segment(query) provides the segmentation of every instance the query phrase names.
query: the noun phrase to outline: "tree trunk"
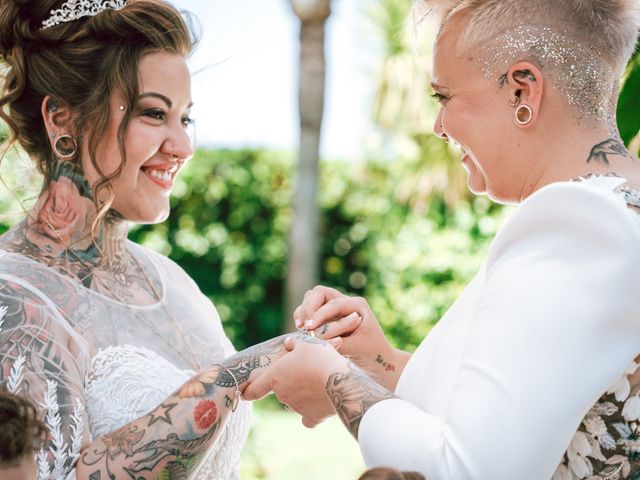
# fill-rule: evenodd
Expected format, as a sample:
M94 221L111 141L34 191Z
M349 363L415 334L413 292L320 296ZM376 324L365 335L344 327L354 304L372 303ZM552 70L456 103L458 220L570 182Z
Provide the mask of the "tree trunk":
M317 201L319 152L321 127L323 114L325 73L324 39L325 21L329 14L329 0L318 1L319 7L312 10L313 15L308 15L309 11L303 12L296 8L296 2L292 2L294 10L300 19L299 107L300 127L299 161L294 199L294 215L289 238L288 272L286 281L284 331L290 331L295 329L292 316L294 310L300 303L306 290L311 288L318 282L319 244L319 215Z

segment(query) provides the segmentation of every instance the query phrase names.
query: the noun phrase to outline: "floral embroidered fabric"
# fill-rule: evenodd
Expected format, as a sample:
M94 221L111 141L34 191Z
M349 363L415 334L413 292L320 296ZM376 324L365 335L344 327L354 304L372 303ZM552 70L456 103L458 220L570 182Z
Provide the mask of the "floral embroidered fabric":
M600 480L640 480L640 431L638 431L640 415L640 372L638 368L639 357L631 365L623 377L604 394L585 416L552 480L573 480L577 479Z

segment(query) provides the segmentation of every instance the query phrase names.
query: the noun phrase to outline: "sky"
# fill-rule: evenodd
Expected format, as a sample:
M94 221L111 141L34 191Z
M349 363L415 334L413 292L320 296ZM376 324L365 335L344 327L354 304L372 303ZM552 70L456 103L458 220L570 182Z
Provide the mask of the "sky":
M196 120L197 142L199 146L216 147L262 147L291 150L297 148L299 131L297 109L298 21L290 7L289 0L172 0L175 5L194 14L201 24L201 43L189 62L193 77L192 92L194 103L193 116ZM356 159L364 153L367 137L371 131L371 100L374 88L376 48L375 34L363 12L367 0L332 0L332 13L327 23L326 38L327 77L321 151L323 158Z

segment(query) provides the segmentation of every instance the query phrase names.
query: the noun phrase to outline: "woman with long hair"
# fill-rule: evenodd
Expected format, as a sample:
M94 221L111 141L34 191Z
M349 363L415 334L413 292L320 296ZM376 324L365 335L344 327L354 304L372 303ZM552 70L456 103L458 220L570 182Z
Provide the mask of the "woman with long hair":
M239 455L249 429L249 406L238 399L246 383L280 353L282 340L277 339L236 354L224 332L215 308L180 267L163 256L127 240L128 224L161 222L169 215L169 195L178 174L192 155L190 74L185 61L197 40L184 17L164 0L2 0L0 7L0 55L3 61L0 116L11 132L6 148L19 145L43 177L42 191L21 222L0 237L0 383L39 404L51 437L38 456L39 478L188 478L198 473L198 478L238 478Z

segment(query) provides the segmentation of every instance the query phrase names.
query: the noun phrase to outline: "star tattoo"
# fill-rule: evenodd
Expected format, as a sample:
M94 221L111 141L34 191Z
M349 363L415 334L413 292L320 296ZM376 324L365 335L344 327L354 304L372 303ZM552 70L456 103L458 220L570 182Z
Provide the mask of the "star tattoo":
M153 411L148 414L151 417L149 421L148 426L150 426L159 421L163 421L172 426L172 422L169 413L178 403L170 403L168 404L162 403Z

